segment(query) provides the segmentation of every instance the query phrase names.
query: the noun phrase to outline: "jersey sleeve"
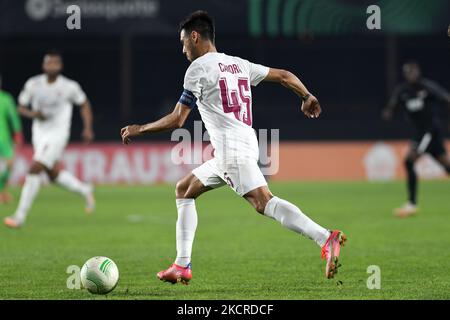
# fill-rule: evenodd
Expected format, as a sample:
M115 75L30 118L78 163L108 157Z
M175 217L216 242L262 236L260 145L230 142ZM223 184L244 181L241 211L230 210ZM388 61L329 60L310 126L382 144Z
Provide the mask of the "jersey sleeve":
M17 109L15 105L14 100L10 95L7 100L8 100L7 106L9 119L12 127L13 132L16 133L21 132L22 127L21 126L21 122L17 112Z
M267 77L270 68L262 65L260 64L256 64L251 62L247 62L249 63L249 68L250 82L252 86L256 86L263 80Z
M71 96L71 100L73 104L79 105L83 104L86 100L87 98L85 93L82 89L80 85L76 82L74 82L73 89Z
M184 82L183 86L184 90L186 90L190 92L198 99L201 97L205 75L205 71L203 67L199 63L193 62L187 70L184 78Z
M29 106L31 103L31 101L33 93L32 91L33 83L31 79L29 79L25 84L22 90L19 95L18 100L19 104L25 106Z

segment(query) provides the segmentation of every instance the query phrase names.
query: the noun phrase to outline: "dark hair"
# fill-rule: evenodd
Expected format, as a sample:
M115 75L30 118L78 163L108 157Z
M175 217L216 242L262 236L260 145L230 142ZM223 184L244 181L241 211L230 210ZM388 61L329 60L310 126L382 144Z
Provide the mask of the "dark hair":
M56 49L50 49L46 51L44 56L47 55L52 56L56 56L60 58L61 60L63 59L61 51L60 51Z
M418 61L414 59L408 59L404 61L403 65L415 65L419 67L420 69L420 65Z
M189 33L195 31L199 33L202 37L211 41L214 43L215 39L215 30L214 21L212 17L205 11L198 10L192 13L181 22L179 26L179 31L184 30Z

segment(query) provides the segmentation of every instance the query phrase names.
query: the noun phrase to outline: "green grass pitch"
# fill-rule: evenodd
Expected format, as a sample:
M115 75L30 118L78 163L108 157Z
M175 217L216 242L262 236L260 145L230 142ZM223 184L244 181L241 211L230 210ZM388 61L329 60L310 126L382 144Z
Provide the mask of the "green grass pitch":
M27 225L21 231L0 227L0 299L344 299L450 299L450 274L447 269L450 255L446 250L450 245L450 183L446 181L421 182L420 195L421 212L416 216L405 220L394 219L391 209L403 202L405 194L404 182L378 183L355 182L329 183L270 183L273 193L294 203L317 222L329 228L343 229L348 236L348 241L342 252L342 266L336 278L328 281L324 276L324 263L320 258L320 249L311 241L283 228L274 221L259 215L244 201L227 188L212 191L200 197L197 202L199 221L193 255L193 279L189 286L166 284L156 279L155 273L168 266L175 256L175 229L176 213L173 185L143 186L97 187L97 212L91 216L84 215L82 199L56 187L43 187L31 211ZM69 275L65 272L69 265L81 266L89 258L96 255L108 256L116 262L120 271L120 280L116 289L106 296L95 296L84 290L69 290L65 284ZM369 265L378 265L381 270L381 290L369 290L366 285ZM1 217L13 213L20 189L13 189L16 200L13 204L0 206Z

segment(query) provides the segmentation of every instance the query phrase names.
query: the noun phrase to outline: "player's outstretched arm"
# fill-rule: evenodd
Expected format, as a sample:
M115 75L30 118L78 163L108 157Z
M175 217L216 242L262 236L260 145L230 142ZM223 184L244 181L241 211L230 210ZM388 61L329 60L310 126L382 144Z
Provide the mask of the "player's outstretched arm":
M397 107L399 99L400 91L401 91L400 86L397 86L394 90L390 98L386 107L382 110L382 114L381 115L383 119L383 120L387 121L391 120L394 114L394 112Z
M83 129L82 136L83 140L87 143L91 142L94 138L93 123L93 114L91 106L88 100L86 100L80 107L80 113L83 123L84 128Z
M289 89L299 96L302 100L301 110L307 117L312 118L318 118L322 111L318 99L308 91L304 84L300 80L300 79L291 72L282 69L270 68L269 72L264 81L268 81L280 83L285 87Z
M178 102L174 108L173 112L154 122L142 125L129 125L121 129L121 134L122 140L124 144L128 144L131 142L130 138L143 135L149 133L155 132L159 132L172 129L181 128L184 124L191 110L191 108L179 102Z
M34 119L45 120L45 116L39 111L30 110L30 109L22 105L19 105L17 109L20 115L26 118L30 119Z

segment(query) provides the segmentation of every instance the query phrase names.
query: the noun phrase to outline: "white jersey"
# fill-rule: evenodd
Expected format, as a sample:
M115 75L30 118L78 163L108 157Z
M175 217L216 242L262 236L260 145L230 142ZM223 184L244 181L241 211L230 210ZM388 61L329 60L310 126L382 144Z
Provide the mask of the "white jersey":
M197 99L197 105L215 151L214 156L219 159L253 158L257 160L259 155L258 144L255 132L252 126L252 98L250 86L255 86L267 76L270 68L252 63L238 57L229 56L223 53L210 52L194 60L186 71L184 82L184 89L190 91Z
M25 83L24 87L19 96L18 101L20 105L29 106L35 111L40 111L46 119L44 120L34 119L32 127L33 143L43 140L54 140L65 141L69 140L72 117L73 104L80 105L86 101L86 96L78 83L61 75L58 76L55 82L48 83L46 74L41 74L31 78Z

